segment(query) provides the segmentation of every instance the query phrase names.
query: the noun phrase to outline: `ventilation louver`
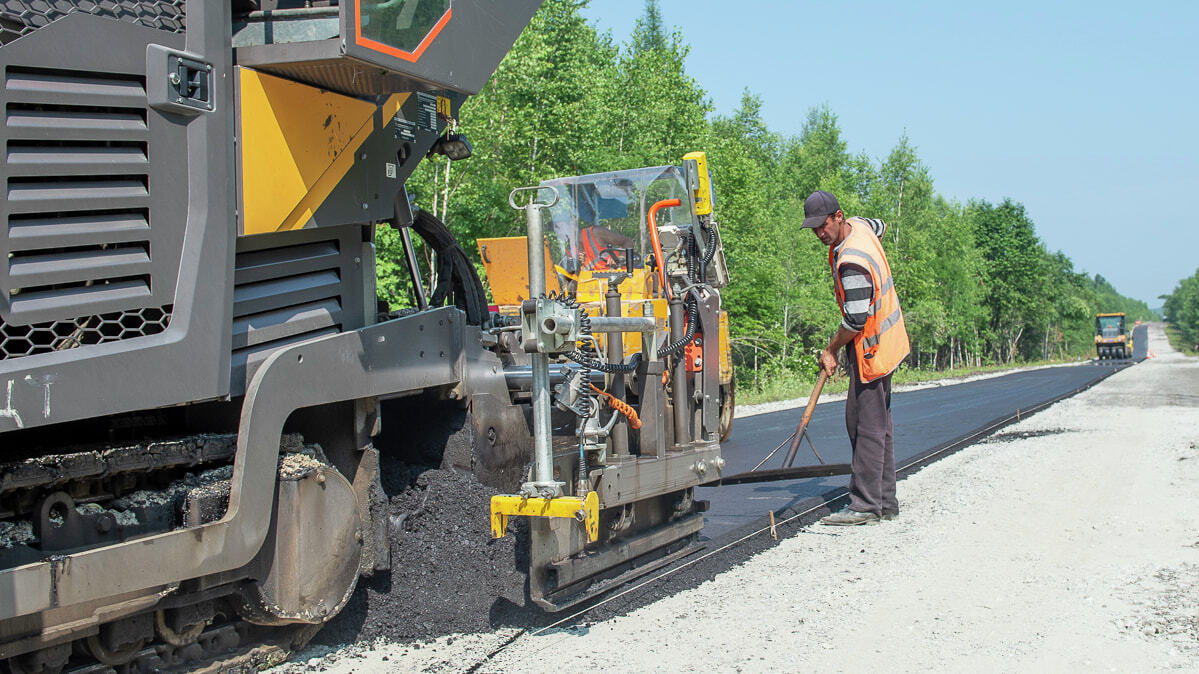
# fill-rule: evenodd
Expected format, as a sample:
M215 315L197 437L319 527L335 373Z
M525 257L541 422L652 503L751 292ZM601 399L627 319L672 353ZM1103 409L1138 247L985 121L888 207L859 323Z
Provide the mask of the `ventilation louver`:
M144 78L137 76L10 66L4 71L6 179L6 268L0 277L3 320L0 324L0 357L11 358L162 332L169 325L171 306L152 306L151 227L147 105Z
M235 370L251 365L279 347L318 336L340 332L344 323L341 267L344 263L338 240L326 240L255 251L239 251L236 257L232 337L232 360Z

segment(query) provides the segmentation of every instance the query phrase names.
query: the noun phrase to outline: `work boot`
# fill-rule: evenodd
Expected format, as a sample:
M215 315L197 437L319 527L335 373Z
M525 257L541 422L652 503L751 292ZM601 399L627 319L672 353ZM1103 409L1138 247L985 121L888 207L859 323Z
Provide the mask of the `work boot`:
M889 521L897 519L899 515L899 510L892 510L884 509L881 515L881 519Z
M851 510L847 507L839 511L824 517L819 522L824 525L839 526L876 525L879 521L879 516L871 512L860 512Z

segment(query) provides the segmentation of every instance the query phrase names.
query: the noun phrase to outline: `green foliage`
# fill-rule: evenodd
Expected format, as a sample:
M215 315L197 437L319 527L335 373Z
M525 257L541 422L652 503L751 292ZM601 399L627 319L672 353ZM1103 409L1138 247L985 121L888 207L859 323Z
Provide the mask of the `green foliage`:
M1164 310L1166 319L1178 333L1181 339L1183 347L1192 351L1199 351L1199 268L1193 276L1182 279L1170 295L1161 296L1165 301Z
M748 89L731 115L713 116L708 94L684 66L690 48L679 31L669 27L656 0L648 0L627 45L587 24L580 11L586 0L547 0L480 94L463 105L460 127L474 143L474 158L457 164L428 160L408 182L418 204L442 217L472 256L476 237L521 235L524 220L506 204L509 190L550 178L680 162L686 151L706 150L714 179L716 208L733 283L721 293L729 314L736 371L742 391L755 398L777 397L804 390L816 375L815 357L840 322L824 245L800 227L803 199L817 188L834 192L846 214L882 218L889 224L884 239L913 346L908 370L958 370L1092 355L1094 313L1124 310L1131 321L1153 315L1145 304L1122 296L1103 278L1076 271L1067 255L1047 251L1023 205L1015 200L954 202L937 195L931 173L905 132L881 162L851 151L832 109L824 104L808 109L800 135L786 138L771 130L762 118L762 99ZM380 296L395 308L412 302L397 235L381 227L378 235ZM1199 341L1199 272L1167 298L1167 313L1192 341Z

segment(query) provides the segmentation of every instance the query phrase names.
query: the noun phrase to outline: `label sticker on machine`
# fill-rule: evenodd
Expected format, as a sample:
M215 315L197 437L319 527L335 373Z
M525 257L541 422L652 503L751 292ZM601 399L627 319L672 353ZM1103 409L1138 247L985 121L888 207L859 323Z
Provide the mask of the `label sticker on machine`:
M385 174L388 179L395 179L397 176L397 165L394 163L387 162L389 163L385 163Z
M437 131L438 109L438 98L436 95L423 92L417 92L417 128L422 130Z
M397 116L394 121L394 130L396 139L414 143L416 139L416 123Z

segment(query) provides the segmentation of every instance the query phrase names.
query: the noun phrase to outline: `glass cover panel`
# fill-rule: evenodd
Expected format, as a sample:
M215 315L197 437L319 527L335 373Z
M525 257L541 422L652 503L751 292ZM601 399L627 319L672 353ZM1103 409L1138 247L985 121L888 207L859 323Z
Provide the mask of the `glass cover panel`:
M1111 316L1109 317L1098 317L1097 320L1099 331L1102 337L1107 338L1111 338L1118 337L1122 332L1123 318L1118 316Z
M552 245L558 264L571 273L584 269L607 269L624 268L625 262L622 248L634 248L634 267L642 267L651 244L648 237L647 216L650 206L660 200L679 198L685 206L688 202L684 177L680 168L672 166L661 166L542 181L541 185L556 187L560 200L550 211L552 222ZM672 224L690 226L690 210L685 207L664 209L658 212L658 225Z
M364 37L407 52L414 52L451 6L450 0L360 0L361 32Z

